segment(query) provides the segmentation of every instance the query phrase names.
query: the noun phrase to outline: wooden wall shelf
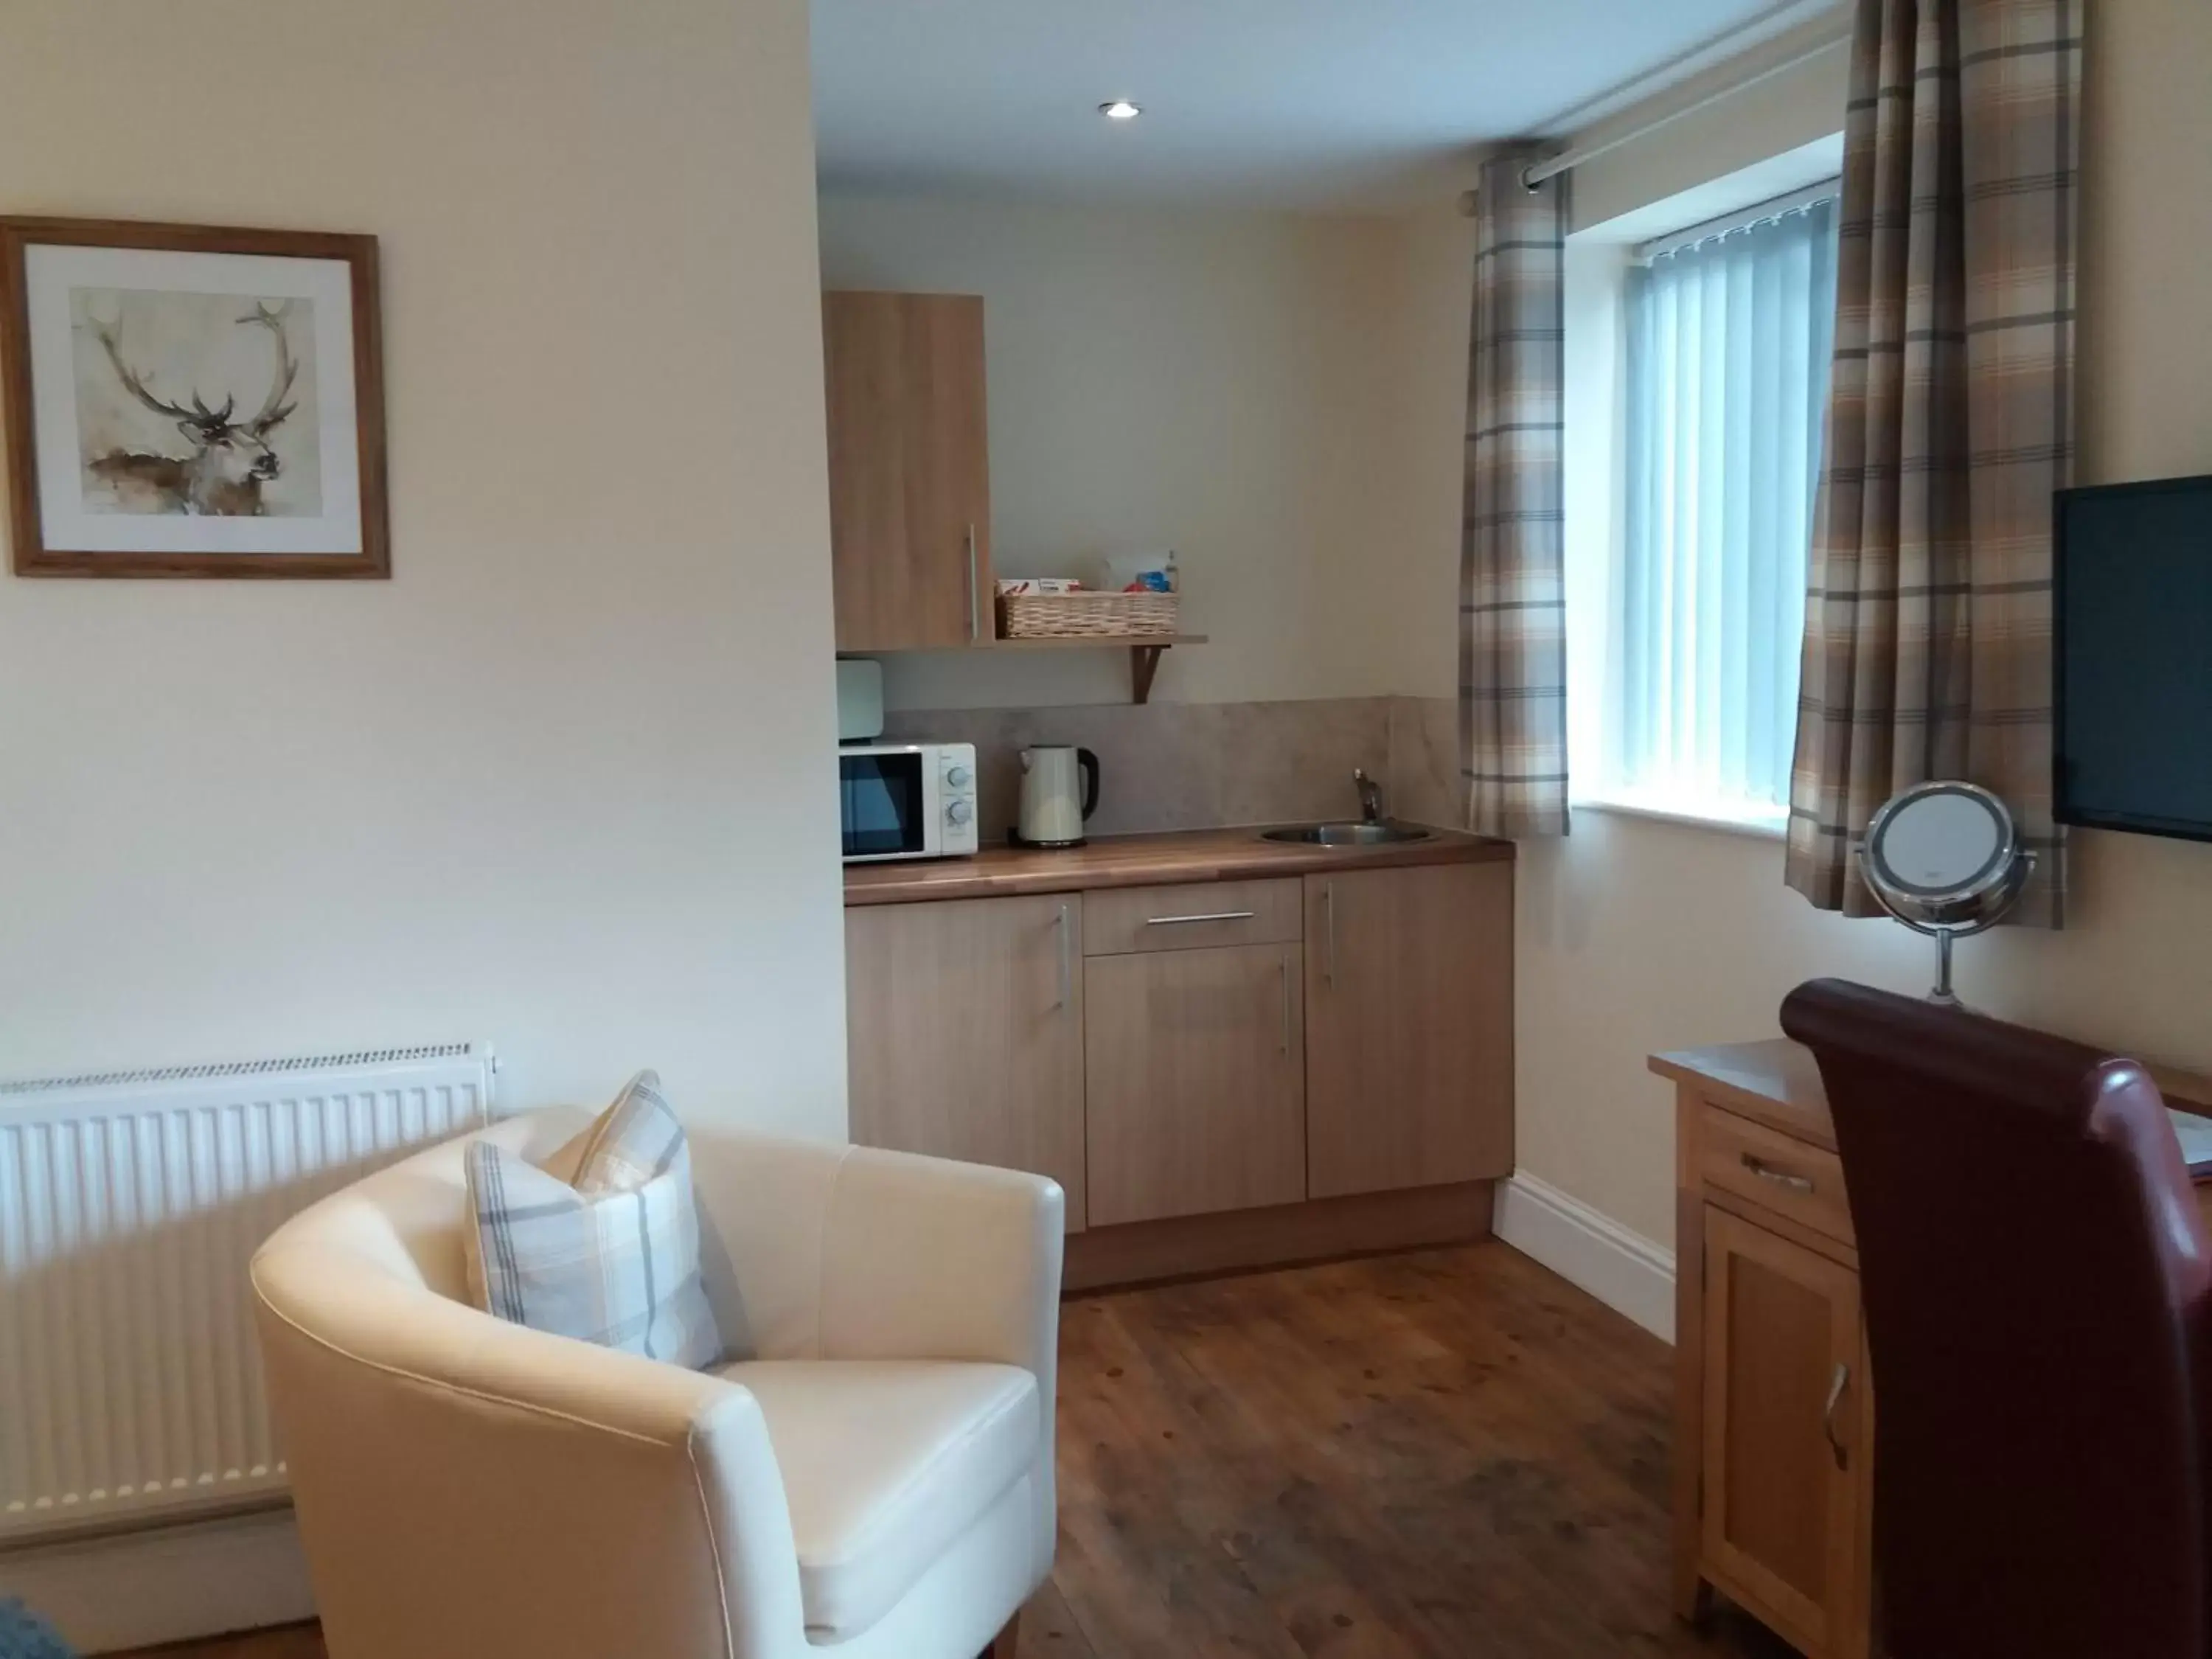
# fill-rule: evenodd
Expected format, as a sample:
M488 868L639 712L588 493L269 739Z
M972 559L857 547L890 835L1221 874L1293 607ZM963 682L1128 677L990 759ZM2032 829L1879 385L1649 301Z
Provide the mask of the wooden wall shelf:
M1209 636L1200 634L1174 634L1132 639L1105 636L997 640L982 648L1001 650L1090 650L1127 648L1131 656L1133 702L1139 706L1147 703L1162 652L1174 647L1207 643Z
M1133 702L1139 705L1147 703L1162 653L1175 647L1208 643L1208 635L1182 633L1146 636L1083 636L993 640L956 649L965 652L1100 650L1128 649L1131 657ZM895 649L860 650L839 653L849 656L881 656L908 653Z

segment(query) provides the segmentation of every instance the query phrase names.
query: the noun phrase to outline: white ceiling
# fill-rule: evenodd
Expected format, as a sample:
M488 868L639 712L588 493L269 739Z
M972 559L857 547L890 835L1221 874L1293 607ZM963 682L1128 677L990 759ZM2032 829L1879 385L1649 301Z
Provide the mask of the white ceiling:
M1217 202L1309 209L1411 205L1464 185L1474 149L1516 135L1565 131L1627 82L1644 93L1805 16L1799 0L812 0L815 97L821 178L830 189L930 189L1086 199ZM1096 106L1117 96L1137 100L1146 112L1132 124L1103 120Z

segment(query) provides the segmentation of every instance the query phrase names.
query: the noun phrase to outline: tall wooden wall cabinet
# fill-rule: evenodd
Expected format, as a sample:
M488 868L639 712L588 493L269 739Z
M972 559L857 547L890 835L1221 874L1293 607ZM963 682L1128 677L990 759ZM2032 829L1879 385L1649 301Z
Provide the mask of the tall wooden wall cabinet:
M991 556L983 301L973 295L831 291L823 296L836 645L841 653L963 647L992 640L995 633Z

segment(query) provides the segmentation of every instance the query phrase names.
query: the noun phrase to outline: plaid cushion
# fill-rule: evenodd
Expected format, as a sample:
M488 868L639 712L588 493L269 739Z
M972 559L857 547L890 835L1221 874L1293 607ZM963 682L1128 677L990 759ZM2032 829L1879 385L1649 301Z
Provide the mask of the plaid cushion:
M677 1115L662 1092L657 1073L645 1069L635 1075L589 1131L574 1182L578 1192L592 1194L635 1189L660 1176L687 1154L684 1133Z
M725 1348L702 1284L690 1159L683 1130L651 1070L635 1077L589 1132L574 1186L495 1145L479 1141L469 1147L465 1169L475 1221L466 1237L471 1287L480 1305L499 1318L697 1370L721 1360Z

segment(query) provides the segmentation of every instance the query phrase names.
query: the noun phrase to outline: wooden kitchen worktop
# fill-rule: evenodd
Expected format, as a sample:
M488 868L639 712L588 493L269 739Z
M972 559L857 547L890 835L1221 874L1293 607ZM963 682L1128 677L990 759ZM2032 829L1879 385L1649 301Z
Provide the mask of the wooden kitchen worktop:
M1099 838L1081 848L1060 850L992 848L971 857L847 866L844 873L846 906L1066 891L1419 866L1512 860L1512 842L1440 830L1429 840L1374 848L1334 848L1266 842L1254 827Z

